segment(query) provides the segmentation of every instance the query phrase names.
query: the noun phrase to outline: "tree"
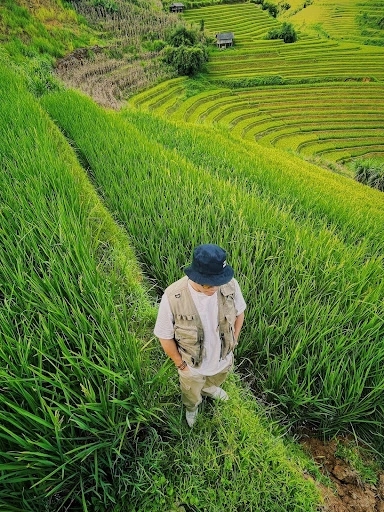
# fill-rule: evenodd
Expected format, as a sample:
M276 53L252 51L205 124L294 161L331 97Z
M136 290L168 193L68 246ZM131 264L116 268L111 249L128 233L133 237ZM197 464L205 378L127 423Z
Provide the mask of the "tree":
M202 32L198 33L183 26L178 26L167 38L168 45L164 50L163 55L164 61L173 66L180 75L187 75L191 76L201 71L208 60L208 52L206 42Z
M192 46L196 44L198 40L197 34L193 31L188 29L184 26L179 26L168 36L167 41L170 45L174 47L187 46Z
M263 10L268 10L269 14L275 18L277 17L278 11L278 7L275 5L267 2L263 2L262 7Z

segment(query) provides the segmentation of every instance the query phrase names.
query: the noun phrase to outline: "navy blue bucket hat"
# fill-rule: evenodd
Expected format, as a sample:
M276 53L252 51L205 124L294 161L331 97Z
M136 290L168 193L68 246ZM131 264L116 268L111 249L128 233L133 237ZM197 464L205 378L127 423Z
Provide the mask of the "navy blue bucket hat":
M234 270L226 263L226 251L217 245L211 244L198 245L194 250L192 264L184 269L185 274L193 281L201 285L220 286L230 281L234 275Z

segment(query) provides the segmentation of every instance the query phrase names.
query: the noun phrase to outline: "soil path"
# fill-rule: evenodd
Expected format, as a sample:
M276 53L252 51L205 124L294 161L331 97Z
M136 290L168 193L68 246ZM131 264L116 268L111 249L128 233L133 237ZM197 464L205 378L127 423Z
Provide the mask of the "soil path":
M328 442L324 442L314 438L309 438L301 441L301 443L307 453L311 454L323 473L329 477L335 488L334 492L330 489L322 485L319 486L324 497L323 512L384 512L384 473L379 474L376 485L368 484L364 484L361 480L358 474L347 462L336 455L338 441L334 440Z

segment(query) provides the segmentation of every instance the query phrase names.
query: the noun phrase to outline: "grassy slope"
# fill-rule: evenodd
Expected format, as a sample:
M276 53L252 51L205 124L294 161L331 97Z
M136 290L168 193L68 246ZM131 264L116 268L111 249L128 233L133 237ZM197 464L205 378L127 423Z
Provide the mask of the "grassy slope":
M61 0L54 1L50 0L39 1L35 0L28 2L21 0L17 2L10 0L5 0L2 4L2 9L0 13L0 22L1 32L0 41L14 60L21 60L25 57L49 57L54 58L62 56L77 47L95 44L97 36L78 18L73 10L64 6Z
M148 331L154 320L154 312L142 283L142 278L125 232L116 225L98 198L66 141L19 80L1 63L0 93L4 99L0 109L0 134L4 143L0 149L1 175L1 278L2 282L0 336L6 343L0 343L0 386L0 508L9 511L56 511L66 503L73 510L131 510L137 512L175 510L178 502L212 512L237 511L239 502L249 510L290 510L300 512L315 511L319 497L314 485L303 477L304 457L285 445L262 416L253 399L234 378L226 385L233 399L222 407L205 406L204 420L191 433L182 421L176 380L164 365L159 367L157 350Z

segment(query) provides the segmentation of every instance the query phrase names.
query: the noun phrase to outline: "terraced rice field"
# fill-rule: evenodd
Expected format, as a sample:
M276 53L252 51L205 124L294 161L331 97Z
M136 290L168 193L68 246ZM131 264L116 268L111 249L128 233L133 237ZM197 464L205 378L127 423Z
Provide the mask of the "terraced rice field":
M384 67L383 63L384 49L376 47L362 47L353 43L340 43L321 40L305 40L294 44L285 44L279 41L265 41L255 46L251 53L244 53L233 51L227 51L225 56L214 54L211 60L208 72L210 77L214 80L233 78L273 76L278 75L284 79L293 81L317 79L328 80L342 80L355 79L384 80Z
M184 82L180 80L168 83L158 88L156 96L141 97L141 107L160 112L159 98L164 98L162 113L173 119L196 123L220 123L228 127L235 135L264 144L295 151L305 156L318 156L333 162L345 162L357 156L379 156L384 154L384 83L362 82L296 85L292 86L259 87L239 90L221 89L214 89L192 97L183 102L176 101Z
M301 30L337 39L352 40L364 43L370 43L382 45L381 40L383 35L380 31L379 27L370 26L363 22L362 16L370 18L375 17L382 17L384 10L384 0L367 1L345 0L314 0L313 3L305 8L297 8L293 5L291 9L286 11L281 17L296 24Z
M291 44L264 39L266 32L280 23L254 4L235 4L214 6L186 11L185 16L188 21L198 23L203 19L205 28L211 34L221 31L232 31L235 35L235 48L213 51L205 78L205 91L191 94L191 82L184 78L169 81L136 96L131 103L137 107L164 115L171 119L195 123L222 124L236 136L292 151L326 164L344 164L360 156L384 157L384 48L302 35L297 43Z
M214 35L219 32L235 32L235 40L236 48L248 48L252 49L256 40L264 38L268 31L279 26L278 22L264 11L260 7L250 3L242 4L220 5L205 7L198 9L186 10L184 16L187 22L194 23L199 25L203 19L206 31L212 35Z

